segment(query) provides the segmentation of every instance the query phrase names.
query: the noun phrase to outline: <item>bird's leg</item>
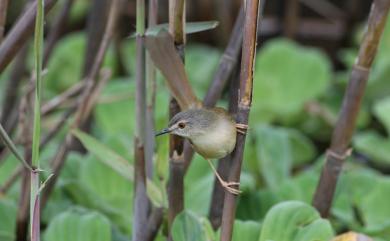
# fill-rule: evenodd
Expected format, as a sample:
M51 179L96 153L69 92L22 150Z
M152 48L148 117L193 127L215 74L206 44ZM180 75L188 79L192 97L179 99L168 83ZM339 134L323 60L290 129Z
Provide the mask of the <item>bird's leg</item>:
M246 132L248 129L249 128L248 125L239 123L236 123L236 127L237 131L238 132L242 134L246 134Z
M221 184L225 189L226 190L233 194L237 195L242 192L238 189L237 189L230 186L237 186L241 183L237 182L227 182L222 179L215 168L211 162L211 161L212 160L206 159L210 165L217 178Z

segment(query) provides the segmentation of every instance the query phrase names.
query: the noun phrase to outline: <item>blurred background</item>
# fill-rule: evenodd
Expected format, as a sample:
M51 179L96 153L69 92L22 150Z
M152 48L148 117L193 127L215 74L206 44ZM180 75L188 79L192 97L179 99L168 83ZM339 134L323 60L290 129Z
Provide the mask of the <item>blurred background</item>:
M326 150L329 146L332 131L335 124L351 69L356 57L372 1L360 0L266 0L260 24L255 70L253 99L240 188L244 191L239 198L237 210L237 228L244 230L247 224L256 231L273 205L286 200L299 200L310 204L318 181ZM344 167L331 212L330 221L334 233L355 230L371 236L377 241L390 240L390 179L387 175L390 171L390 25L388 21L370 76L352 143L353 153ZM76 143L67 157L53 192L43 210L42 229L43 241L122 241L131 240L132 226L133 186L129 180L102 161L96 153L88 152L80 143ZM59 0L48 13L45 23L45 57L47 61L43 85L43 103L47 103L82 80L90 70L97 51L97 44L101 40L107 17L109 0ZM111 71L111 77L99 96L90 118L82 129L129 163L133 163L135 68L135 39L131 36L135 31L136 8L135 1L122 1L113 40L105 57L103 67ZM189 77L198 97L204 98L230 37L242 0L187 0L186 5L188 22L217 20L220 24L214 29L189 35L185 49L185 63ZM22 127L29 115L21 120L22 99L28 89L33 63L32 38L18 49L16 57L0 74L0 90L1 122L22 150L29 141ZM0 241L26 240L26 204L22 200L26 180L19 170L19 162L0 146ZM185 208L205 222L208 218L214 177L206 161L196 155L185 178ZM78 92L47 113L42 118L42 136L49 135L54 128L59 130L42 149L42 169L50 170L50 163L68 132L73 115L64 115L74 106ZM153 180L160 189L161 203L166 199L164 187L168 178L168 137L157 139ZM154 119L157 130L163 128L168 122L169 94L160 75L158 75ZM28 0L9 0L4 35L8 34L28 4ZM166 23L168 18L168 0L158 1L158 23ZM218 105L228 107L231 85L227 84ZM165 240L166 226L164 223L155 240ZM234 72L230 82L239 77ZM241 237L237 232L234 240L239 241ZM56 125L66 116L61 126Z

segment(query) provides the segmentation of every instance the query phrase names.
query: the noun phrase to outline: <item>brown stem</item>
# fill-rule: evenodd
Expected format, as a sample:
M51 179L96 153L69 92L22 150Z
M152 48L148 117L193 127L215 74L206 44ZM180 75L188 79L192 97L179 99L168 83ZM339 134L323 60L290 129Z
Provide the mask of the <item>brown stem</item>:
M169 179L168 184L168 217L169 239L172 240L171 233L172 224L177 214L179 214L184 208L184 169L183 148L183 139L176 136L170 135L170 155ZM177 50L182 59L184 64L184 57L185 35L184 31L185 21L185 0L169 0L169 29L174 39ZM177 101L172 98L170 104L170 118L171 118L180 111Z
M148 212L150 205L146 191L146 164L145 155L146 123L146 91L145 68L145 51L143 38L145 21L145 0L137 0L137 25L136 48L136 91L135 95L136 102L135 106L136 110L136 126L134 148L134 156L135 160L134 173L134 203L133 226L133 231L132 240L137 240L144 241L147 227Z
M237 117L236 118L237 123L248 124L248 118L252 100L253 77L254 61L256 50L257 28L259 13L259 4L260 0L247 0L245 8L245 23L243 33L243 43L241 64L239 96ZM232 237L236 206L236 196L230 193L225 193L222 223L221 228L221 241L230 241ZM232 164L229 177L229 181L238 182L239 183L246 135L238 132L235 151L232 154Z
M4 0L0 1L0 43L2 42L4 34L7 13L8 3L9 0Z
M299 0L288 0L286 1L285 2L285 11L284 30L284 36L285 36L292 39L296 36L297 29L299 22L300 4Z
M152 241L154 240L163 221L164 213L164 208L154 208L151 213L149 217L147 225L147 229L145 233L145 241Z
M17 22L7 35L3 41L0 46L0 74L5 68L11 61L33 33L36 14L36 9L37 5L35 1L24 13ZM46 0L44 4L44 13L47 14L58 0Z
M18 107L17 109L18 101L18 93L20 85L26 73L26 59L28 51L28 47L26 44L22 49L17 56L14 63L12 67L11 73L6 85L4 92L3 106L1 114L1 122L8 133L12 133L15 126L14 123L17 123L11 118L17 113Z
M222 215L225 195L225 191L220 184L218 179L214 178L214 185L210 204L209 215L209 219L213 228L216 230L220 227L222 219ZM237 66L236 70L231 79L230 88L229 108L229 112L235 117L237 111L238 95L237 89L239 88L239 71ZM221 177L225 180L227 180L231 164L231 155L219 160L217 170Z
M78 82L72 86L68 89L62 93L56 96L42 105L41 110L41 115L46 115L50 113L56 109L59 106L68 100L81 92L85 84L85 83L82 82Z
M374 0L368 20L368 26L366 31L354 66L353 66L341 109L332 137L330 148L327 153L326 160L313 200L313 204L320 213L322 217L327 217L329 214L338 178L344 161L348 153L348 147L353 134L362 99L372 63L376 55L377 49L386 21L390 5L390 0Z
M90 71L94 61L95 61L96 55L103 37L104 31L106 27L109 11L108 11L110 4L111 0L93 0L92 7L91 6L89 17L88 15L87 30L88 34L87 39L87 44L86 48L84 65L83 70L82 76L85 77Z
M105 29L103 38L101 42L90 71L87 75L86 84L81 96L80 95L75 116L75 118L70 128L78 128L85 122L86 118L90 116L91 109L96 102L97 96L100 92L102 88L108 80L110 75L108 71L103 72L99 82L97 76L102 63L105 53L112 38L116 23L117 9L117 1L113 1L110 6L110 11L107 25ZM52 191L64 164L66 158L75 139L70 133L68 133L51 163L53 176L47 183L42 195L42 207L44 207Z

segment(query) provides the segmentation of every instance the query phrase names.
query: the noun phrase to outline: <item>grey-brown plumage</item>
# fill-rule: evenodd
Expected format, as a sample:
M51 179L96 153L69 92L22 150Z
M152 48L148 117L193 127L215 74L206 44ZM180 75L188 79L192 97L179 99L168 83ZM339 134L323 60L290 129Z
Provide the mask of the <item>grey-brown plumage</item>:
M207 108L192 109L185 111L183 111L174 116L169 123L167 128L162 132L166 133L168 132L189 139L195 151L207 159L219 159L224 157L232 152L235 146L236 140L236 124L233 118L223 109L218 107L209 109Z
M145 44L149 52L151 59L166 79L167 85L171 93L178 102L182 110L170 120L168 127L160 132L156 136L168 133L184 137L190 141L195 151L205 158L209 163L220 183L226 190L237 195L240 191L232 186L238 185L239 183L224 181L218 174L210 160L222 158L231 153L235 147L237 131L242 132L236 128L246 128L246 126L237 124L230 114L226 112L223 108L207 108L203 107L195 95L192 89L185 71L184 65L175 49L173 39L168 32L162 30L155 36L149 36L145 37Z

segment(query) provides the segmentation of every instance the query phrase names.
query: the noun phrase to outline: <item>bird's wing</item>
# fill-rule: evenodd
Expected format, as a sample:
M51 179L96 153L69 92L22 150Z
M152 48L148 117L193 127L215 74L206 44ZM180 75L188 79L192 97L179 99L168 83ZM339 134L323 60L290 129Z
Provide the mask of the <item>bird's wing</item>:
M176 50L172 36L165 30L161 30L156 36L145 36L145 45L153 62L163 75L167 81L167 84L171 93L178 102L182 110L199 107L201 102L196 97L190 84L186 74L184 65L179 55Z

